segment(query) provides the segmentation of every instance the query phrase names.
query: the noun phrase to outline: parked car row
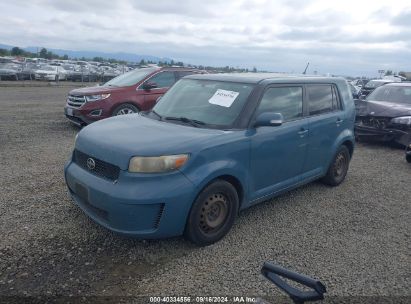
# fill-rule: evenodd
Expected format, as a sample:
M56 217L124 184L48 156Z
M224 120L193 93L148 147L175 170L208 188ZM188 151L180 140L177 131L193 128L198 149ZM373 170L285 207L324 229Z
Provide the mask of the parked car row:
M81 61L57 60L49 60L33 61L33 60L22 62L9 60L0 63L0 80L43 80L54 81L65 80L87 82L97 82L95 81L105 82L117 76L134 69L134 67L122 65L104 63Z
M350 82L349 83L353 96L353 98L358 99L364 99L374 90L378 87L387 83L396 82L400 82L404 80L405 80L405 78L400 76L384 76L383 78L377 79L367 80L369 79L357 79Z

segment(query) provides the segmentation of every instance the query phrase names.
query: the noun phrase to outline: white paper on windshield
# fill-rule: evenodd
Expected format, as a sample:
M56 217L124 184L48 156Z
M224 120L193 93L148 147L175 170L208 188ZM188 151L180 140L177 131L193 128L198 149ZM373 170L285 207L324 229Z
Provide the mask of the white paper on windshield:
M218 89L213 96L209 99L209 103L225 107L230 107L233 103L239 94L239 92Z

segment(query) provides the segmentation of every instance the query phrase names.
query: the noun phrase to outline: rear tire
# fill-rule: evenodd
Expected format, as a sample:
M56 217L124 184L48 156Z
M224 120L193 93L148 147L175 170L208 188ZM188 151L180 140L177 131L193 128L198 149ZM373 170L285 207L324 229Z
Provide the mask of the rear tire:
M127 103L123 104L118 107L113 111L112 116L123 115L131 114L140 112L139 111L139 109L135 106L131 104Z
M333 186L337 186L343 182L349 169L350 155L348 148L343 144L337 151L337 152L333 159L332 163L331 163L326 175L322 180L322 182L328 185Z
M187 221L184 235L186 239L199 246L206 246L214 243L220 240L228 233L232 226L238 213L239 205L239 200L237 192L233 185L223 180L217 180L202 190L193 204L189 215Z

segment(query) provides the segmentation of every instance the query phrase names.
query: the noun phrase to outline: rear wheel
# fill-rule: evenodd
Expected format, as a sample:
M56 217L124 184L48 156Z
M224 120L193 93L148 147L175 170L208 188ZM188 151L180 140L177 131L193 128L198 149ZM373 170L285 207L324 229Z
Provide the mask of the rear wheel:
M112 116L123 115L131 114L139 112L138 108L135 106L131 104L126 103L121 105L114 110Z
M184 235L186 239L200 246L205 246L216 242L225 236L231 228L235 220L239 206L239 199L236 189L228 182L221 180L217 180L209 185L204 189L202 191L194 202L187 221Z
M337 186L343 182L346 176L349 166L350 158L350 154L348 148L343 144L338 150L328 170L326 176L321 180L326 184L333 186Z

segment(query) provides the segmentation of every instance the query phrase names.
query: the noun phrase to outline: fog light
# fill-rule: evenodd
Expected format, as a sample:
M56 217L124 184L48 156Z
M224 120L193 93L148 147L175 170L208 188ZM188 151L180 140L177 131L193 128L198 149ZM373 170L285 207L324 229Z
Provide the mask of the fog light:
M97 109L99 110L94 110L89 113L90 116L100 116L102 113L102 109Z

